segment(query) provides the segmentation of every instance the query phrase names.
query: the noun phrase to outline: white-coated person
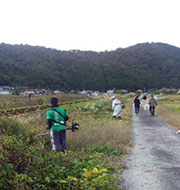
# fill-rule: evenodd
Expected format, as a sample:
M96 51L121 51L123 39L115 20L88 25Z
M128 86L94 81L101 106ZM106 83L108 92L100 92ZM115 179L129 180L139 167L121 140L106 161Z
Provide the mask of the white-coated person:
M113 114L112 118L115 119L117 116L120 121L122 119L121 114L122 110L121 101L116 98L114 97L116 96L113 96L111 97L112 101L112 106Z

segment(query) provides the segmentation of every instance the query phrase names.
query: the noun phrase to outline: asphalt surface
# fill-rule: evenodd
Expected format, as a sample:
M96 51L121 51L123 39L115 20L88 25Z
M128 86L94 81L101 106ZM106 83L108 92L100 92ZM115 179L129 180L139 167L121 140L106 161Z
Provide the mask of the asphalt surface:
M123 180L122 189L125 190L180 190L180 135L176 134L177 129L165 123L155 115L154 117L150 115L149 111L141 109L139 115L134 114L134 108L133 111L132 121L133 123L133 129L132 136L133 134L134 144L132 150L125 160L127 168L123 174Z

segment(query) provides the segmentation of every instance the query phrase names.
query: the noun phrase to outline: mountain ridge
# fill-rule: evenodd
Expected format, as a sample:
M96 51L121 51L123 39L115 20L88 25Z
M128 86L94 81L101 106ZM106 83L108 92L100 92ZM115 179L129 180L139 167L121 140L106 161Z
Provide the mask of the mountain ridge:
M77 90L88 89L104 91L113 88L120 89L135 90L140 88L142 89L170 87L180 88L180 48L164 43L141 43L125 48L118 48L112 51L97 52L93 51L81 51L79 50L63 51L50 48L46 48L41 46L19 45L12 45L1 43L0 46L0 86L8 85L11 86L26 86L32 88L45 88L69 90Z

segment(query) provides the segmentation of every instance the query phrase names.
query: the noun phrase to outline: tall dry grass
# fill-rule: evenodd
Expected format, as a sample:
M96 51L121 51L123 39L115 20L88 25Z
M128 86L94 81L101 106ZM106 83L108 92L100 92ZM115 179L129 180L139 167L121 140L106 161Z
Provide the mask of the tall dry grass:
M119 147L124 149L124 146L127 145L130 139L129 134L130 129L129 126L119 122L108 121L107 123L103 125L97 124L92 125L88 127L84 125L85 129L80 129L76 134L74 133L68 132L68 138L69 143L74 145L76 147L81 147L79 148L95 145L101 145L106 144L115 147Z
M179 126L180 120L180 113L174 111L163 105L159 104L158 103L158 107L157 105L156 111L159 117L167 123L177 128L178 129L180 129L180 124Z
M121 148L122 150L126 151L131 141L131 106L129 105L123 111L122 116L123 120L112 120L111 115L111 111L108 117L106 116L96 119L95 119L89 115L82 115L82 117L80 123L80 130L77 132L73 133L69 131L68 134L68 142L69 146L72 146L80 148L87 147L95 145L99 146L104 145L109 145L109 146Z

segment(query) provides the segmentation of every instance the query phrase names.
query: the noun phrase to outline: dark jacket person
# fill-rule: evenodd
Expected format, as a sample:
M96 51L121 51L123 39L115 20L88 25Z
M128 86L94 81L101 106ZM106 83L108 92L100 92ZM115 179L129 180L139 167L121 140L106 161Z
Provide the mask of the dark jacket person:
M140 101L137 95L136 98L134 100L135 113L138 114L140 109Z

